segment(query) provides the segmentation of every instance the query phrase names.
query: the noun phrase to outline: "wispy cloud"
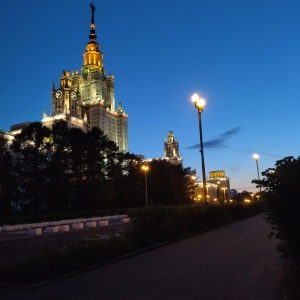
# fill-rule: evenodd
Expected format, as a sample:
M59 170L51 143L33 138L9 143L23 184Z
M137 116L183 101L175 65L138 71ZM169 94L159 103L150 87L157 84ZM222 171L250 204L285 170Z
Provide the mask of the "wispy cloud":
M282 155L270 153L264 152L260 152L260 151L258 152L257 153L262 155L275 157L280 158L284 158L284 156ZM257 152L252 150L249 150L241 149L230 147L231 149L242 152L251 153L253 154Z
M257 151L241 149L227 146L226 143L229 138L241 132L241 128L239 127L235 127L223 133L216 138L211 140L205 141L203 144L204 148L208 149L212 149L229 148L237 151L250 153L254 153ZM283 158L285 156L276 154L263 152L257 152L262 155L275 157L279 158ZM198 149L200 148L200 144L195 144L197 145L190 146L185 149Z
M235 135L241 131L241 128L239 127L235 127L227 131L220 135L223 139L226 139L234 135Z
M235 127L223 133L218 137L214 139L210 140L204 142L203 145L206 148L226 148L227 146L225 142L230 138L230 137L235 135L241 131L241 128L239 127ZM198 149L200 148L200 144L198 144L185 148L188 149Z

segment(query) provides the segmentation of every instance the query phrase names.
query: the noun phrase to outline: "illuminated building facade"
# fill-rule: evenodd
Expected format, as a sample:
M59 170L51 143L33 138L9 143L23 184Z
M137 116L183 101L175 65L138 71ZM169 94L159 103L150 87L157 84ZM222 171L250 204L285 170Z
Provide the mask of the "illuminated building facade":
M123 109L121 103L115 108L114 81L114 75L105 75L105 69L103 65L103 55L97 42L94 18L95 6L91 3L91 20L89 40L83 54L83 64L80 74L77 69L75 72L63 71L58 88L53 84L52 93L52 110L49 116L44 110L42 122L45 126L51 127L56 120L65 120L69 127L81 128L85 132L94 127L102 129L109 139L115 142L121 151L128 152L128 116Z
M218 171L213 171L209 172L209 179L208 177L206 181L208 200L206 200L210 203L225 203L230 202L230 180L228 176L226 174L224 170L216 170ZM201 198L203 194L203 186L202 182L198 182L195 191L195 197L200 201L204 199L201 199Z
M172 131L169 131L167 141L165 138L164 145L164 159L168 160L170 163L175 164L182 164L182 158L179 153L179 144L177 140L176 142Z

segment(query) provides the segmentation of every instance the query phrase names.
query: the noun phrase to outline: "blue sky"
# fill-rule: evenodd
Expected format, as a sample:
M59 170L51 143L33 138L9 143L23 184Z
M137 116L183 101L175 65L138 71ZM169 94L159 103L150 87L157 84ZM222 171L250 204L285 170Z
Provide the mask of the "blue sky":
M179 144L185 167L196 169L201 180L201 163L199 151L188 147L199 144L197 113L189 97L197 91L207 102L202 118L204 142L221 138L225 147L204 148L207 175L209 171L224 169L231 180L231 187L240 190L256 190L251 180L257 177L255 161L252 156L255 152L260 155L259 166L261 171L274 166L276 160L290 155L299 156L300 64L300 0L190 0L184 1L170 0L118 0L104 1L94 0L97 40L104 55L104 65L108 74L114 74L116 103L121 101L124 109L129 116L129 152L152 158L164 156L163 142L169 131L173 132ZM83 63L83 52L88 41L90 21L90 1L80 0L49 1L35 0L14 0L1 3L0 19L1 55L2 70L0 74L1 94L0 129L8 131L11 125L28 121L41 121L43 110L50 112L52 82L58 84L62 71L80 69Z

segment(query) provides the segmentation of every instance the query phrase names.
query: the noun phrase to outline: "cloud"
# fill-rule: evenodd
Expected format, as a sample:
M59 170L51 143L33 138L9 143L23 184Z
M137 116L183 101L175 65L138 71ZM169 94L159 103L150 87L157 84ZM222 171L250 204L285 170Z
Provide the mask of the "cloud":
M256 153L267 156L270 156L280 158L284 158L284 156L282 155L270 153L264 152L258 152L249 150L234 148L230 147L231 149L242 152L251 153L253 154Z
M218 137L214 139L206 141L203 144L204 148L211 148L209 149L216 148L226 148L227 146L225 142L227 141L227 139L234 135L235 135L241 131L241 128L239 127L235 127L223 133ZM185 148L188 149L198 149L200 148L200 144L198 144Z
M203 145L206 148L224 148L228 146L225 145L225 141L224 139L218 138L219 139L215 139L204 142ZM198 149L200 145L198 143Z
M229 148L234 150L237 151L243 152L250 153L254 154L256 151L249 150L236 148L232 147L228 147L225 142L231 137L237 134L241 131L241 128L237 126L221 134L217 138L210 140L204 142L203 145L205 149L212 149ZM263 152L258 152L258 154L280 158L285 158L283 157L285 156L276 154ZM184 149L200 149L200 144L195 144L197 145L190 146Z
M227 131L220 135L223 139L226 139L240 132L241 130L241 128L239 127L235 127Z
M250 153L254 154L256 151L242 149L231 147L226 146L226 141L231 137L237 134L241 131L241 128L237 126L223 133L216 138L211 140L209 140L203 143L203 147L206 149L212 149L229 148L238 151L243 152ZM280 158L285 158L283 157L285 156L276 154L263 152L256 152L259 154L267 156L270 156ZM200 144L198 144L191 146L184 149L200 149Z

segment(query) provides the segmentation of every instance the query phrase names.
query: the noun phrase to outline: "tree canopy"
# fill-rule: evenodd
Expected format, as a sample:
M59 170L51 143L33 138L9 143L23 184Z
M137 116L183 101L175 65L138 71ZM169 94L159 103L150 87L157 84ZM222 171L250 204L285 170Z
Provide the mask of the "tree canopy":
M263 200L265 206L267 219L272 225L277 232L277 237L283 241L279 246L279 250L293 257L299 262L300 244L300 238L299 234L300 228L300 204L299 200L300 190L300 158L295 158L290 156L277 161L274 168L269 168L262 173L264 179L258 180L253 180L252 182L264 187Z
M68 128L67 123L63 121L57 121L51 130L38 122L32 123L16 136L11 147L7 150L7 140L0 134L0 205L7 208L0 213L8 212L13 209L25 212L48 212L56 211L116 208L139 207L145 206L145 175L141 169L142 162L135 154L119 152L117 145L108 138L101 129L93 128L86 133L77 128ZM191 181L190 176L193 172L188 168L184 168L180 165L173 165L162 159L149 162L148 185L149 205L185 204L190 202Z

